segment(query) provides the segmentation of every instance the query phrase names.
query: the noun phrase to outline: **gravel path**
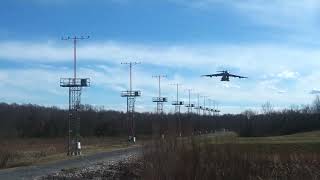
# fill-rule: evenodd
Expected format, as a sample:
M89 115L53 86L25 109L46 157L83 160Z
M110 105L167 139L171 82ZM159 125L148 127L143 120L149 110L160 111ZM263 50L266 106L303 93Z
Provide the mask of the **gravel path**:
M139 154L141 151L141 147L135 147L122 150L117 150L109 152L104 152L86 156L81 156L74 159L66 160L61 161L44 165L32 166L14 168L10 169L0 170L0 179L6 180L37 179L49 174L57 173L63 169L76 168L82 168L90 166L93 166L99 162L103 163L108 162L118 162L129 157L130 156Z

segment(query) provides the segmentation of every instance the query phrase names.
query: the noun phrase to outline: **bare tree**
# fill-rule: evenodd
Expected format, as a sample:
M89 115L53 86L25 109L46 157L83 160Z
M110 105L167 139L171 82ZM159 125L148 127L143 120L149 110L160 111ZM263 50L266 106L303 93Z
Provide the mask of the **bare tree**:
M254 111L250 109L247 110L245 110L245 111L240 114L242 114L248 118L246 119L249 119L254 116L258 114Z
M310 105L302 105L301 107L301 111L300 109L301 113L305 114L309 114L313 113L313 107Z
M314 113L320 113L320 98L318 94L313 102L312 107Z
M274 108L272 104L269 102L267 102L263 104L262 107L262 113L268 115L274 112Z

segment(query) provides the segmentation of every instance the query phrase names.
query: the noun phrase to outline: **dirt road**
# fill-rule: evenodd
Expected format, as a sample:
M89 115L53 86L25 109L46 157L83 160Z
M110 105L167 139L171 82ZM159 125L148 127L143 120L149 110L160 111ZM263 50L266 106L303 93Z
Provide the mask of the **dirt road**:
M6 180L37 179L48 174L51 174L59 171L62 169L76 168L80 168L92 165L101 162L112 161L116 162L125 159L129 156L138 154L142 151L140 147L135 147L122 150L117 150L109 152L104 152L86 156L80 156L74 159L60 161L58 162L42 165L22 167L8 169L0 170L0 180Z

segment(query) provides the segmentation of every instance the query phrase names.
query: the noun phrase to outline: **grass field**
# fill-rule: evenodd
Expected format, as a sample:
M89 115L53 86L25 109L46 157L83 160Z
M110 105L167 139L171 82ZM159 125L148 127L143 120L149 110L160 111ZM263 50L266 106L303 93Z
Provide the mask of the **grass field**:
M179 140L173 139L165 141L157 141L145 147L142 162L143 171L142 178L145 179L213 179L226 180L231 179L246 180L250 179L269 180L273 179L288 180L298 180L320 179L320 132L313 132L303 133L285 136L269 137L247 138L239 137L234 133L230 132L224 133L219 133L196 137L188 138L182 138Z
M304 145L311 144L319 144L320 146L320 131L316 131L312 132L300 133L297 134L281 136L261 137L239 137L236 133L230 132L211 134L203 136L199 139L204 139L204 138L214 144L245 144L284 144L300 144Z
M165 140L146 141L142 159L141 160L143 169L140 169L142 179L235 179L291 179L318 179L320 176L320 131L316 131L283 136L246 138L240 137L235 133L231 132L218 133L199 136L179 138L168 138ZM71 158L65 155L65 139L13 139L0 141L0 164L3 168L46 163ZM128 147L125 137L111 138L86 138L82 139L83 149L83 154L89 154Z
M320 179L320 143L318 139L320 136L320 132L312 132L283 136L272 137L246 138L240 137L236 134L231 132L225 132L198 136L176 138L174 136L163 139L153 139L153 141L145 141L142 155L130 161L113 166L111 169L116 171L118 179L160 179L191 180L198 179L203 180L207 179L214 180L308 180L313 180ZM93 175L97 178L114 178L115 172L109 177L110 173L107 168L103 170L98 170L81 174L83 178ZM80 173L73 173L77 175Z

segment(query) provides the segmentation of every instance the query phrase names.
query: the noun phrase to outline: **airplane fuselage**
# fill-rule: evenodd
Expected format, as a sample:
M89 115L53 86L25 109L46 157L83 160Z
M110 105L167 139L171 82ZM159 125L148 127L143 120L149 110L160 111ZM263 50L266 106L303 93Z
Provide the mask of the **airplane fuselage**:
M210 78L215 77L221 77L221 81L230 81L230 77L237 78L241 78L239 79L246 78L248 77L245 77L237 75L231 74L227 71L216 71L219 73L215 74L203 75L201 76L212 77Z
M221 79L221 81L229 81L229 76L225 75L223 75Z

